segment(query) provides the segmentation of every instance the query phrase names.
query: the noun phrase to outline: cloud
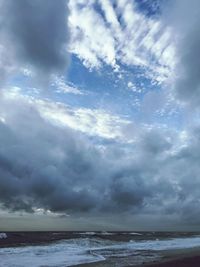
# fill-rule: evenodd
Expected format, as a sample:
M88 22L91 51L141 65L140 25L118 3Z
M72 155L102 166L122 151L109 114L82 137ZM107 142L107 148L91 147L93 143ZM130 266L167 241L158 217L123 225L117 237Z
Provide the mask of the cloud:
M165 17L166 21L172 28L173 33L173 37L175 41L176 47L176 53L177 63L174 71L176 75L173 81L175 84L174 88L177 99L182 102L192 107L198 107L200 102L200 71L199 73L200 65L199 55L200 51L200 39L199 26L200 20L199 16L200 8L200 2L197 0L188 1L186 0L175 0L170 8L170 12Z
M0 0L0 6L1 10L0 15L0 52L3 56L0 61L0 72L6 77L9 73L18 72L24 68L29 68L34 72L42 79L47 76L53 73L60 73L65 69L68 61L67 50L67 44L69 39L67 25L68 13L66 0L62 0L54 1L55 0L43 1L22 0L18 1L6 0ZM3 65L5 61L7 65Z
M31 98L20 97L16 94L11 95L7 93L1 94L0 107L0 185L0 202L3 207L9 210L23 210L29 212L41 209L57 213L67 213L104 214L108 212L119 213L127 212L141 214L169 214L190 220L199 220L198 189L200 184L199 175L200 144L199 139L199 127L193 127L189 130L185 129L184 134L171 129L153 126L149 127L144 126L139 129L129 129L129 135L134 135L134 141L126 143L116 141L110 142L102 142L101 145L88 135L67 126L63 127L50 121L39 107L38 103Z
M70 84L65 83L65 81L64 77L55 77L53 82L52 85L52 86L56 88L56 92L59 93L70 94L79 95L83 95L84 93L78 88L71 83L72 84L68 83Z
M137 125L129 119L101 109L86 107L74 107L47 99L35 90L31 84L32 91L26 95L18 87L0 91L0 205L8 211L43 212L58 214L77 214L81 213L103 217L110 213L120 214L124 213L142 215L155 214L160 216L169 215L193 222L200 221L199 189L200 183L199 175L200 145L199 137L200 127L190 124L190 128L179 129L163 125L155 124L155 118L158 112L167 119L167 113L173 122L172 112L178 112L177 104L172 95L164 90L145 92L140 107L139 121ZM69 1L69 30L72 36L69 42L67 1L62 0L34 1L24 0L18 1L0 0L1 13L0 18L0 69L1 81L15 78L19 71L29 77L35 72L39 81L53 76L51 86L58 93L71 93L81 98L86 93L71 83L65 82L63 76L58 76L67 66L67 55L66 48L69 43L71 52L77 55L88 68L99 68L104 64L110 65L117 72L121 65L141 67L153 79L159 83L166 79L176 63L175 91L177 99L196 107L199 102L199 69L198 56L199 39L197 30L198 22L199 1L193 0L189 7L187 1L175 1L170 18L150 17L138 10L136 3L124 0L114 1L78 1ZM128 79L126 85L131 90L136 91L134 80ZM191 14L194 10L198 13L195 17ZM174 46L176 46L176 58L174 58ZM190 18L187 22L183 21L183 17Z
M83 143L76 133L68 129L63 129L55 127L43 120L33 105L24 102L17 99L17 101L7 99L2 105L1 114L6 105L7 110L5 117L6 123L1 123L1 141L6 143L0 148L1 196L1 201L5 207L15 210L21 210L32 211L34 206L42 207L53 211L72 210L86 210L92 207L96 196L92 189L89 188L88 183L92 184L90 179L93 177L96 171L95 162L98 157L97 153L87 142ZM91 165L90 160L94 161ZM86 153L90 151L89 155Z
M87 67L92 68L100 68L104 63L119 71L119 65L134 66L140 66L150 78L159 83L163 82L169 75L170 71L173 66L174 60L174 50L169 27L164 28L161 21L156 17L149 17L139 11L137 7L136 1L128 1L124 0L118 1L110 1L106 0L100 1L72 1L69 1L70 16L69 17L69 23L71 35L70 50L80 58Z
M101 138L110 140L115 139L121 141L130 141L126 136L125 131L128 125L133 124L126 118L122 118L119 116L106 111L102 109L98 109L82 107L75 107L64 104L60 102L56 102L48 100L43 100L39 98L30 97L26 95L21 94L20 88L13 88L8 92L6 93L7 97L20 99L18 101L28 101L32 103L37 109L42 117L46 120L57 126L62 127L69 127L77 131L79 131L89 136L102 139ZM5 91L3 91L3 95L5 95Z

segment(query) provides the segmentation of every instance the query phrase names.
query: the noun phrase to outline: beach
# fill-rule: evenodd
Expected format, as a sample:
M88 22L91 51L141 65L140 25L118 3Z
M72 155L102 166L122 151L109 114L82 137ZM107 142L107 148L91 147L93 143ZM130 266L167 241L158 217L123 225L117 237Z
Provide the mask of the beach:
M195 256L191 257L179 259L174 260L166 262L154 264L148 265L148 267L160 267L158 266L163 267L199 267L200 265L200 256Z
M139 265L132 264L128 264L127 266L124 265L123 267L131 267L129 266L136 267L199 267L200 265L200 248L195 248L195 249L175 250L176 251L164 252L163 254L163 258L159 259L159 260L152 263L143 263ZM111 260L103 262L76 265L76 267L107 267L111 266L115 267L120 266L118 262L115 262Z
M0 246L0 255L2 266L15 266L19 267L30 266L39 267L44 266L53 267L62 266L99 267L126 267L131 266L139 267L143 266L154 267L158 266L165 267L171 266L182 267L200 267L200 237L199 233L161 232L8 232L6 233L1 233Z

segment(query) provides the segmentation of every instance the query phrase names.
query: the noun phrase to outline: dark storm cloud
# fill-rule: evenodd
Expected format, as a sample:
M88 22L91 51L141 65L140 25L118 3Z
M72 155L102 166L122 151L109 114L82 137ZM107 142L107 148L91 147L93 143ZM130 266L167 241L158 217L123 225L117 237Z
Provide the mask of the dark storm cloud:
M21 0L17 1L9 0L0 0L0 43L10 65L6 70L2 63L2 67L1 65L2 74L8 72L12 69L11 64L22 67L30 67L40 75L45 75L62 71L65 69L67 62L67 44L68 40L67 21L68 13L66 0L50 0L46 1L34 0Z
M159 128L138 130L137 140L132 144L123 145L110 143L106 144L103 151L94 145L93 141L70 129L56 126L44 119L38 111L38 102L28 102L23 97L7 98L1 97L0 104L0 117L5 119L0 124L0 203L4 208L12 210L24 210L32 213L37 207L54 212L79 213L121 213L125 212L138 213L147 213L168 214L183 217L192 220L195 213L195 220L200 219L199 215L200 209L199 201L200 169L199 165L200 157L200 144L199 137L200 131L198 127L189 131L187 141L183 145L178 133Z
M189 105L193 107L199 107L200 99L200 37L199 27L200 21L199 13L200 13L200 0L193 0L189 1L185 0L177 0L171 2L173 8L168 13L168 23L172 27L173 35L172 33L173 38L176 37L174 41L176 46L176 54L178 62L175 71L176 75L175 86L175 92L178 99Z
M25 209L31 211L34 206L42 207L53 211L72 210L86 210L91 209L94 205L96 197L93 191L91 178L95 175L95 163L97 156L95 151L76 139L76 134L66 130L57 129L42 119L34 108L28 105L20 108L21 103L15 103L14 109L16 114L7 115L8 123L12 124L11 130L9 126L2 123L0 137L1 141L0 152L0 198L5 207L15 210ZM21 117L22 121L15 124L15 119ZM86 155L90 149L91 156ZM23 115L25 111L27 115Z

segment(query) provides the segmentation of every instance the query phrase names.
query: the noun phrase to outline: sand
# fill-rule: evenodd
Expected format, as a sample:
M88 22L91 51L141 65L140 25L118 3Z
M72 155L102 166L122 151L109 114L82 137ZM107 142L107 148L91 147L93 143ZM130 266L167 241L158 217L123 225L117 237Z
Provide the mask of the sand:
M200 248L195 248L193 249L189 249L173 251L168 251L163 253L164 257L163 258L160 262L157 262L152 264L148 264L137 266L140 267L164 267L200 267Z
M123 267L131 267L129 266L136 267L200 267L200 248L196 248L192 249L188 249L182 250L170 251L162 252L162 254L163 258L160 260L156 262L152 263L148 263L140 265L134 265L128 264L127 266L123 265ZM110 259L110 260L102 262L77 265L75 266L77 267L120 267L117 262L115 258L115 260Z

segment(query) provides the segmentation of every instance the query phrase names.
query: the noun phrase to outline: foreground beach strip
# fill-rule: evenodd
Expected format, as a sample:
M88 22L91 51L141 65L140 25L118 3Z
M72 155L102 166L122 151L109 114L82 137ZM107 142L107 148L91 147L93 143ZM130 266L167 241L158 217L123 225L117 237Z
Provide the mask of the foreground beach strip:
M163 267L199 267L200 265L200 256L194 256L196 257L192 257L181 259L179 259L167 262L160 263L148 265L148 267L160 267L158 266Z
M170 260L162 262L158 262L153 264L145 264L137 266L132 264L132 267L199 267L200 265L200 256L192 256L190 257L182 258L178 259ZM103 267L110 266L109 263L103 262L98 262L100 263L95 263L80 265L76 265L76 267ZM129 265L125 267L130 267L131 265Z
M167 251L162 254L162 258L158 261L156 261L153 263L145 263L138 265L135 264L131 265L129 264L126 266L123 265L122 267L173 267L199 267L200 265L200 248L195 248L193 249L184 249L171 251ZM76 267L105 267L116 266L112 264L118 263L117 262L116 258L115 260L110 259L108 260L100 262L76 265Z

